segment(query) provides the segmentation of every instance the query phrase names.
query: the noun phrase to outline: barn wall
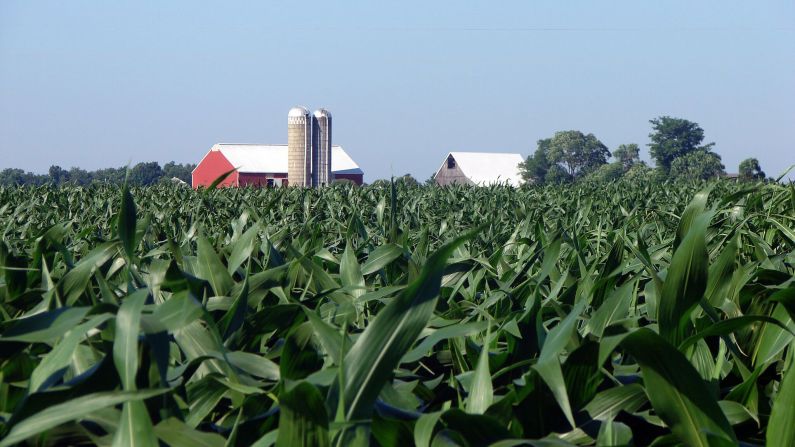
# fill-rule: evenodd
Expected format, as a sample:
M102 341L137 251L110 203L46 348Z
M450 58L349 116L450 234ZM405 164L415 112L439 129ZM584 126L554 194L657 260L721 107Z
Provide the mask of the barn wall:
M210 151L198 165L192 174L192 187L195 188L202 186L206 187L211 185L218 177L234 168L220 151ZM223 181L218 186L235 186L238 182L238 173L234 172Z
M435 176L436 183L441 186L457 183L462 184L473 184L460 169L460 166L457 162L453 168L448 168L447 159L445 161L440 169Z
M287 186L287 173L240 173L239 180L239 187L248 186L267 187L268 183L268 179L273 179L276 184L273 186Z
M349 180L353 181L354 183L358 185L362 185L363 183L363 174L332 174L334 180L346 179Z

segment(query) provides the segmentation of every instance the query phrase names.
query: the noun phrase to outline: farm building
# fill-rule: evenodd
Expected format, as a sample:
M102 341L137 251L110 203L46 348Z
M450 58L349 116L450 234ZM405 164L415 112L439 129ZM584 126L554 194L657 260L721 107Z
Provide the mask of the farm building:
M520 154L514 153L459 152L450 152L434 176L437 184L442 186L456 183L483 186L501 183L519 187L523 182L519 169L519 164L525 160Z
M199 163L192 173L192 186L196 188L209 185L222 174L236 168L238 168L219 185L226 186L270 186L274 187L287 186L289 182L288 173L288 145L242 144L226 144L220 143L214 145ZM361 185L363 181L363 172L356 163L344 150L341 146L336 145L331 147L331 180L347 179Z

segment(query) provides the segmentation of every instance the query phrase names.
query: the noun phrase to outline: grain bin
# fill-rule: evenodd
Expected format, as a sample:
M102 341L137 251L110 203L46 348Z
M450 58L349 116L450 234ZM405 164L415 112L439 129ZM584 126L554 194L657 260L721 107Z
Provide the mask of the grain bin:
M312 182L313 186L321 186L328 185L332 182L331 169L332 127L332 118L330 113L326 110L322 108L315 111L312 118Z
M312 180L311 176L312 168L312 146L311 129L312 123L307 109L299 106L291 109L288 114L288 185L298 187L311 186Z

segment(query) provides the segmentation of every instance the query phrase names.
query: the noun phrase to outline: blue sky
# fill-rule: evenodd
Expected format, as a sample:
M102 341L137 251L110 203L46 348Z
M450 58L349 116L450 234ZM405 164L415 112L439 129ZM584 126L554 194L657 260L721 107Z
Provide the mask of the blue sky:
M487 1L315 2L159 2L35 1L1 0L0 5L0 169L12 166L43 173L53 164L93 169L143 161L197 162L215 142L286 143L286 113L293 104L328 108L334 116L334 137L363 167L368 181L409 172L422 181L430 176L450 150L533 153L536 141L560 130L577 129L593 133L612 149L623 143L641 143L646 158L650 118L666 114L698 121L731 173L745 157L756 156L770 176L795 163L795 1L782 1Z

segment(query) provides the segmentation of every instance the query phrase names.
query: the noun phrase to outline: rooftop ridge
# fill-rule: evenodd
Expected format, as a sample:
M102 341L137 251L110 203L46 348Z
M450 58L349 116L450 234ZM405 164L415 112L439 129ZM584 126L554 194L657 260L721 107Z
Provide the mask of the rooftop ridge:
M216 146L282 146L286 147L289 145L285 143L215 143ZM342 147L341 145L337 144L332 144L332 147Z

